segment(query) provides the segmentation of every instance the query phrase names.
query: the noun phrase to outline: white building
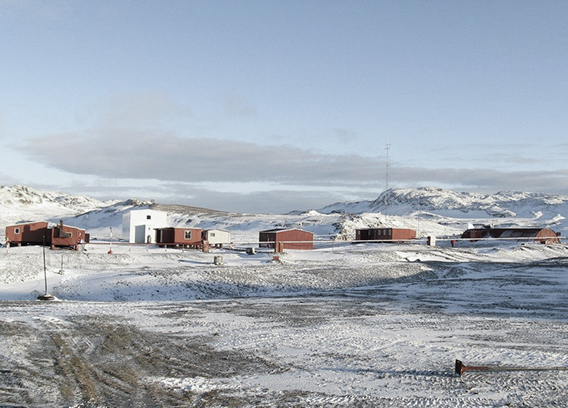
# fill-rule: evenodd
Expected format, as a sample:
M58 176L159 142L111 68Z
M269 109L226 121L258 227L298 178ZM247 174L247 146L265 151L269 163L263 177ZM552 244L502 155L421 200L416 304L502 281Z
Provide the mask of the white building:
M132 243L156 243L156 229L169 227L167 219L167 213L162 211L147 209L141 209L139 210L133 210L123 215L122 226L122 237Z
M231 240L230 232L225 230L215 229L207 230L202 231L202 238L204 241L208 241L209 244L215 246L221 246L225 244L230 244Z

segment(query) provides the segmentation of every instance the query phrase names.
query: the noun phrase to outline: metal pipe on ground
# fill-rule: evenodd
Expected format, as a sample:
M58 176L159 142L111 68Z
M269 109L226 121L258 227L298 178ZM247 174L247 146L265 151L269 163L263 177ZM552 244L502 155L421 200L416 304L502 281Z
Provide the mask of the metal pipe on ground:
M466 372L470 371L481 372L493 372L516 371L561 371L568 370L568 367L561 366L555 367L537 367L505 366L467 366L459 360L455 360L455 373L461 376Z

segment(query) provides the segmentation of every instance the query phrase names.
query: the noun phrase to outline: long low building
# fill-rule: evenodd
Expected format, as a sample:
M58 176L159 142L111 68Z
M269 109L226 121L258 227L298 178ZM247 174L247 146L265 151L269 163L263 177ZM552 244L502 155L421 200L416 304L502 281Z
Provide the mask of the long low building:
M280 252L285 249L292 249L309 250L313 249L313 233L297 229L273 229L259 232L259 247L274 248L276 252Z
M364 241L387 242L404 242L416 239L416 231L411 229L393 228L388 228L383 227L379 228L372 228L356 229L355 241Z
M192 228L168 227L166 228L160 228L156 229L156 244L159 246L166 247L170 246L194 248L199 249L202 247L202 229L198 228Z
M490 238L497 239L503 239L534 240L536 242L543 244L550 244L560 242L559 234L548 228L495 228L487 227L485 228L471 228L467 230L462 234L461 238L473 241Z
M75 227L64 225L62 221L58 224L51 224L44 221L12 225L6 227L6 243L10 246L35 245L45 245L54 248L72 248L77 250L81 244L89 243L89 235L85 230Z

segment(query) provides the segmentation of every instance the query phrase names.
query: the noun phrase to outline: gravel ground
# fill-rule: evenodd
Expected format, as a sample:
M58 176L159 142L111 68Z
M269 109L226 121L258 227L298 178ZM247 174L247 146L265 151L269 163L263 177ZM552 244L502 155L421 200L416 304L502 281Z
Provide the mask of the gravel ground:
M134 268L125 260L113 289L128 301L97 301L86 288L79 294L73 273L58 286L60 302L0 301L0 407L331 407L505 407L568 406L568 370L467 373L460 377L454 373L455 358L469 365L541 367L568 367L568 311L566 259L562 257L531 262L427 262L364 263L293 263L251 268L241 265L216 268L205 266L186 271L179 268L179 260L167 254L175 268L157 262L147 269ZM140 301L141 283L134 291L129 277L153 279L146 294L161 290L171 295L177 287L189 300ZM90 262L92 271L103 266Z

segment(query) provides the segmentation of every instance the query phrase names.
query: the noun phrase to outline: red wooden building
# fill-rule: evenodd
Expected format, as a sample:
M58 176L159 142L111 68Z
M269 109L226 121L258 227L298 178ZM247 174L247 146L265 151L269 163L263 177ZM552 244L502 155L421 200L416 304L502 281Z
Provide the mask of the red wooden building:
M64 225L62 221L58 224L50 226L48 222L42 221L38 222L25 223L8 226L6 228L6 243L11 246L32 245L45 245L49 246L53 249L57 247L68 247L77 250L81 244L89 243L89 235L85 230L70 226Z
M202 229L194 228L182 228L169 227L165 228L156 228L156 245L163 247L173 246L180 247L195 248L197 249L202 248Z
M259 232L259 247L274 248L278 253L285 249L294 249L309 250L313 249L313 233L297 229L273 229Z
M363 229L357 229L355 240L360 241L392 242L405 242L416 239L416 231L411 229L391 228L367 228Z
M559 234L552 230L547 228L495 228L487 227L485 228L471 228L467 230L462 234L461 238L470 239L474 241L491 238L497 239L516 240L524 240L529 241L533 239L536 242L543 244L550 244L560 242Z

